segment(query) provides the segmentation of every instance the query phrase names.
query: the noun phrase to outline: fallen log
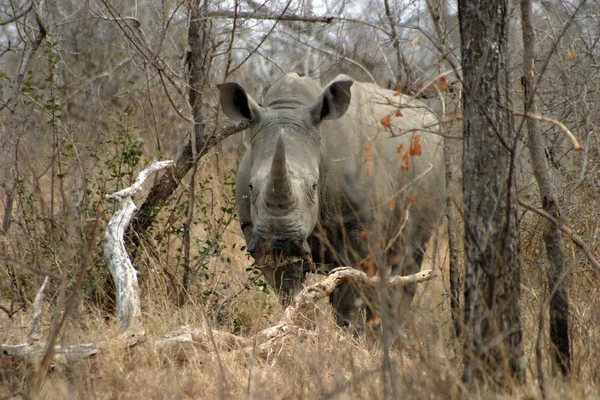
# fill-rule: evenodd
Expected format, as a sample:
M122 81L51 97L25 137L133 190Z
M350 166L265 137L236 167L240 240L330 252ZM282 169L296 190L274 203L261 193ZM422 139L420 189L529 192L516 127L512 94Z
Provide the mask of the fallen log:
M246 338L234 335L228 332L212 330L212 334L219 349L227 351L241 350L244 354L266 359L269 354L278 353L285 345L286 341L300 342L315 338L316 332L301 327L301 318L308 315L314 309L317 302L326 298L342 283L349 283L366 287L375 290L379 288L380 278L376 276L370 277L362 271L349 267L342 267L332 270L330 274L319 282L304 288L294 297L290 305L286 308L282 317L277 324L261 331L252 337ZM187 326L175 331L156 341L156 348L165 350L188 349L196 345L207 352L210 348L208 334L205 330ZM404 285L425 282L437 277L432 270L425 270L415 274L406 276L394 276L386 279L386 288L398 288Z

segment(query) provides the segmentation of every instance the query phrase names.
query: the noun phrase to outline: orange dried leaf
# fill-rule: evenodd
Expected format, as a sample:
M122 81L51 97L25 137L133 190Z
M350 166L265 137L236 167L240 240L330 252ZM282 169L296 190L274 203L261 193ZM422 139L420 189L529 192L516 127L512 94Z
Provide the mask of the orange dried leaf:
M396 92L395 90L394 96L400 96L398 95L402 94L402 88L401 84L398 84L396 88Z
M411 41L411 45L414 46L418 44L419 42L419 38L418 36L414 38Z
M447 90L447 82L445 78L446 77L441 77L440 80L440 89L443 93L444 92Z
M401 167L402 170L406 172L409 170L410 160L407 154L405 153L401 156L403 157Z
M410 148L409 153L411 156L420 155L422 154L422 148L420 144L420 135L416 133L413 137Z
M371 174L370 176L370 171L368 168L365 173L365 177L368 178L370 178Z
M423 202L426 202L430 200L433 196L433 194L429 193L431 194L428 194L424 196L423 197Z
M408 197L407 195L406 200L409 203L413 203L415 201L413 197L409 196Z
M373 262L364 262L363 264L362 262L361 268L366 275L370 277L375 275L375 270Z
M374 328L378 327L381 323L381 317L377 314L376 314L372 316L368 322L369 325Z
M423 87L423 83L418 83L417 85L417 89L422 89Z
M402 117L403 115L400 109L397 109L396 113L395 111L395 116L398 117Z
M432 83L428 85L428 89L431 91L435 91L435 87L434 83Z
M368 239L372 233L372 231L368 230L367 231L363 231L360 233L360 237L363 239Z
M575 60L577 57L575 53L572 49L569 48L568 51L568 55L571 60Z
M397 153L401 153L403 146L403 144L400 144L397 148Z
M390 211L395 210L396 208L396 204L395 200L391 200L393 201L390 201L389 206L388 206Z
M387 104L389 105L393 105L396 103L391 99L387 99Z
M381 119L381 123L387 131L388 130L389 130L390 125L391 121L391 115L389 115Z

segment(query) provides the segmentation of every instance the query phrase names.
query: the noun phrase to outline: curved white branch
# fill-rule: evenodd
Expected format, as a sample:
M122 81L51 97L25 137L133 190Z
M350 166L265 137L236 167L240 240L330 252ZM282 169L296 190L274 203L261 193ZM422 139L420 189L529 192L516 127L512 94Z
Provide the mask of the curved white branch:
M111 194L107 194L105 197L109 199L114 199L120 201L126 197L133 197L141 188L146 179L153 173L166 168L173 166L174 162L171 160L164 161L155 161L148 167L142 171L141 171L133 185L118 192Z
M127 252L124 240L124 234L136 208L131 197L140 190L144 182L152 173L173 165L173 161L154 161L151 165L140 173L133 185L116 193L105 196L120 201L121 207L110 220L105 235L106 241L104 247L104 254L114 280L117 292L116 297L118 322L121 331L134 330L143 330L140 320L141 312L137 274Z
M34 303L34 315L32 320L31 327L28 337L29 342L32 343L38 341L41 335L39 324L39 319L41 315L42 307L42 302L44 298L44 292L47 286L50 278L46 276L42 285L38 291Z

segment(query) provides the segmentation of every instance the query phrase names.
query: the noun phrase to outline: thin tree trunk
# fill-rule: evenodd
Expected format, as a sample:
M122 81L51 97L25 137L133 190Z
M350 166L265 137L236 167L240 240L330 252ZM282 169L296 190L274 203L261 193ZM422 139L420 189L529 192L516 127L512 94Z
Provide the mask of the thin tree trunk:
M446 203L446 212L448 223L447 231L448 237L449 263L449 274L451 310L451 316L456 337L460 339L462 332L462 327L460 303L461 285L460 262L461 258L459 248L460 244L459 239L459 228L456 207L453 200L453 196L458 195L460 188L452 170L456 161L454 157L457 144L453 143L449 140L445 138L444 143L445 166L446 172L446 183L449 193ZM447 54L445 40L447 33L446 29L447 5L443 0L427 0L426 2L430 16L431 16L439 43L439 48L444 58L440 60L440 65L449 64L451 68L453 63L445 58ZM446 110L444 106L442 118L442 131L445 132L450 129L452 124L445 123L446 117Z
M520 265L518 257L519 243L517 218L518 206L515 194L514 154L516 141L512 128L508 92L507 52L508 34L508 0L458 0L464 90L463 99L464 142L463 147L463 191L465 203L465 244L466 260L464 329L465 363L463 380L470 390L476 390L481 383L501 387L525 380L523 361L522 334L520 319Z
M565 376L569 374L570 366L569 331L568 315L569 309L567 292L564 280L564 261L562 237L561 233L557 226L547 219L544 224L544 231L543 236L548 258L547 277L550 289L550 355L555 367ZM538 122L535 118L525 118L528 131L528 144L531 156L534 175L538 184L543 209L556 220L560 220L560 216L555 189L552 184L549 167L546 161L545 151ZM523 58L523 77L525 114L537 114L537 108L535 100L535 68L534 63L535 51L534 47L535 37L531 15L532 11L531 0L521 0L521 19L524 49Z
M209 63L208 33L209 29L206 18L203 18L206 12L206 1L204 1L201 9L197 0L189 0L190 23L188 33L188 54L187 63L189 78L189 99L194 121L194 130L192 138L192 173L190 181L190 188L187 215L183 225L183 248L184 252L182 285L184 292L188 291L191 274L191 228L194 214L195 196L195 176L197 168L197 148L204 148L206 140L205 129L203 118L203 88ZM179 298L179 304L183 304L185 297L183 292Z
M456 207L454 203L451 193L447 198L446 205L446 212L448 223L447 233L448 237L449 261L449 276L451 303L451 317L456 338L460 339L462 335L462 328L460 299L462 286L461 272L461 259L459 247L460 246L459 235L459 228ZM447 186L452 194L452 189L457 189L458 185L452 171L453 159L451 153L448 148L449 144L445 142L446 170L446 174Z

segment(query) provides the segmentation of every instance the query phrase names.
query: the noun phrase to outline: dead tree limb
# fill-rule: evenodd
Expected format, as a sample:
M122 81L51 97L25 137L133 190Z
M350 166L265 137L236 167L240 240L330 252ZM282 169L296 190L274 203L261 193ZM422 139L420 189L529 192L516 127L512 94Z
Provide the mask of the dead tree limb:
M273 12L272 13L266 12L257 12L239 11L235 12L229 11L209 11L206 16L209 17L228 18L233 19L237 18L244 19L271 20L281 21L298 22L323 23L328 24L337 20L343 20L342 18L331 16L307 16L291 14L284 14Z
M552 124L556 126L564 132L572 142L573 146L576 151L584 151L584 149L579 142L572 132L561 122L557 120L537 114L537 112L533 110L529 110L529 112L522 113L520 112L515 112L514 114L515 116L524 117L530 120L534 120Z
M131 198L134 194L140 190L146 178L154 172L171 166L174 162L170 161L156 162L141 172L133 185L116 193L108 195L105 197L117 200L121 203L121 207L110 220L105 234L106 242L104 248L104 254L109 266L117 291L117 313L119 326L122 331L137 330L144 331L138 318L142 317L139 296L139 290L136 271L133 266L127 252L123 237L136 208Z
M31 343L38 341L41 335L41 331L39 325L39 319L41 315L42 308L42 304L44 297L44 292L46 288L50 277L46 276L42 285L38 291L34 303L34 315L32 320L31 327L30 331L28 335L28 341Z

